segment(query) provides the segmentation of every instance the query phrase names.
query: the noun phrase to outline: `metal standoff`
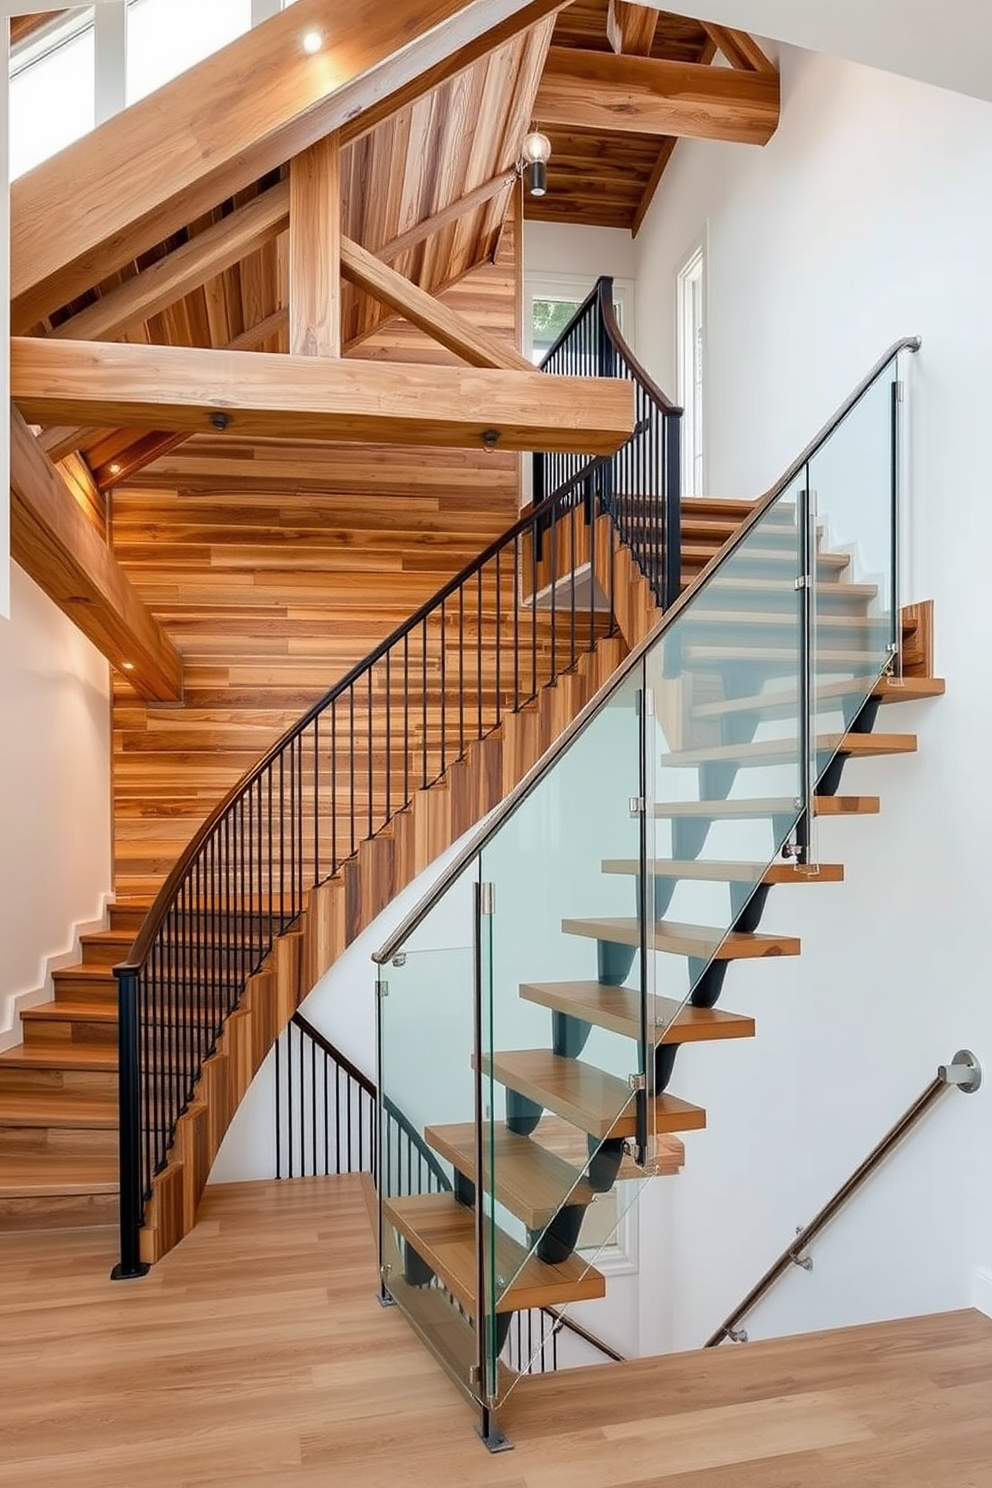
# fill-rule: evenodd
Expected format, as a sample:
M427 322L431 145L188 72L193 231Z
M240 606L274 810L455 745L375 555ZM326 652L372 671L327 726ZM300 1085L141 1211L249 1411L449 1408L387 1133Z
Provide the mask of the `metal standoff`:
M981 1088L983 1075L981 1063L972 1051L966 1049L957 1051L950 1064L938 1066L937 1076L945 1085L955 1086L964 1093L975 1093Z

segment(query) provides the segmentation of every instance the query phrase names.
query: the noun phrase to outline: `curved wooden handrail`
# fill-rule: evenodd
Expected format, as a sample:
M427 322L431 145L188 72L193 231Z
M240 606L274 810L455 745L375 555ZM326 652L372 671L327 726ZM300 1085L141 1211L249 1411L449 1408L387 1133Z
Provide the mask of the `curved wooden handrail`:
M126 960L113 968L118 976L133 975L144 967L157 935L182 883L186 880L200 850L224 817L279 758L335 700L345 695L392 650L414 632L452 596L465 587L503 550L507 548L584 483L595 468L608 462L610 457L592 457L589 463L537 506L526 507L513 525L492 542L311 706L231 789L195 833L163 883L142 924ZM612 277L602 276L547 355L560 345L584 312L598 298L608 335L652 400L667 413L680 413L639 364L621 334L613 312ZM635 438L644 430L639 422L630 437Z

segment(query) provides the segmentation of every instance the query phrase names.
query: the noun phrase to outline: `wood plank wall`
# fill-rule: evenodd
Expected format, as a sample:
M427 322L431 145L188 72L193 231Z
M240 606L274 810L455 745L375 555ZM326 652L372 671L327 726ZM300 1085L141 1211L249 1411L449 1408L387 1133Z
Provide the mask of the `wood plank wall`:
M198 437L177 449L111 498L114 552L138 590L185 655L186 696L182 705L145 705L119 677L114 696L114 790L116 883L118 895L152 893L206 815L241 775L304 710L514 520L519 503L519 468L516 456L458 451L388 450L269 444L254 446ZM519 346L519 236L510 220L494 263L474 270L443 298L495 335ZM405 324L394 323L365 343L359 354L386 359L449 360L448 355Z

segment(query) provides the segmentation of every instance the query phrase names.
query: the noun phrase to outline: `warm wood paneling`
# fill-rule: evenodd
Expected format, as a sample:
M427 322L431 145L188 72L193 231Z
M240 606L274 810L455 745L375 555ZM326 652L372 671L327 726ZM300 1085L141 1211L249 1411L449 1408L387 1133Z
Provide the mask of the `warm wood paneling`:
M185 657L185 706L147 707L121 682L115 700L115 835L118 891L135 893L155 887L204 817L235 781L299 715L513 521L519 502L519 463L514 455L225 440L218 436L199 436L173 450L112 497L114 552L142 598L175 638ZM497 263L475 270L443 298L507 347L518 345L517 234L509 223ZM368 341L362 351L392 361L431 355L451 363L454 357L410 326L395 324Z
M350 125L350 140L427 93L464 66L500 46L554 9L554 1L478 0L468 9L461 0L398 0L328 7L324 0L302 0L290 11L267 22L122 113L16 182L12 190L11 281L13 326L23 330L232 194L243 189L343 125ZM324 50L314 58L303 53L298 37L310 25L324 33ZM452 56L455 30L469 54Z

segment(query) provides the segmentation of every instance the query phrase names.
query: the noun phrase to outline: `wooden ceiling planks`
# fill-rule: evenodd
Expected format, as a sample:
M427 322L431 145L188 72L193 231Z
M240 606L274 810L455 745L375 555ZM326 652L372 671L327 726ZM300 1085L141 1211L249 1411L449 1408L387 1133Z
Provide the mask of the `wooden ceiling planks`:
M548 169L548 193L542 198L526 197L525 214L528 219L614 227L637 232L674 149L674 139L664 135L645 135L640 138L614 131L573 127L544 127L552 142L552 153ZM609 32L610 0L576 0L557 17L552 46L592 52L613 52ZM704 24L692 18L659 11L648 56L679 62L709 64L715 49Z

